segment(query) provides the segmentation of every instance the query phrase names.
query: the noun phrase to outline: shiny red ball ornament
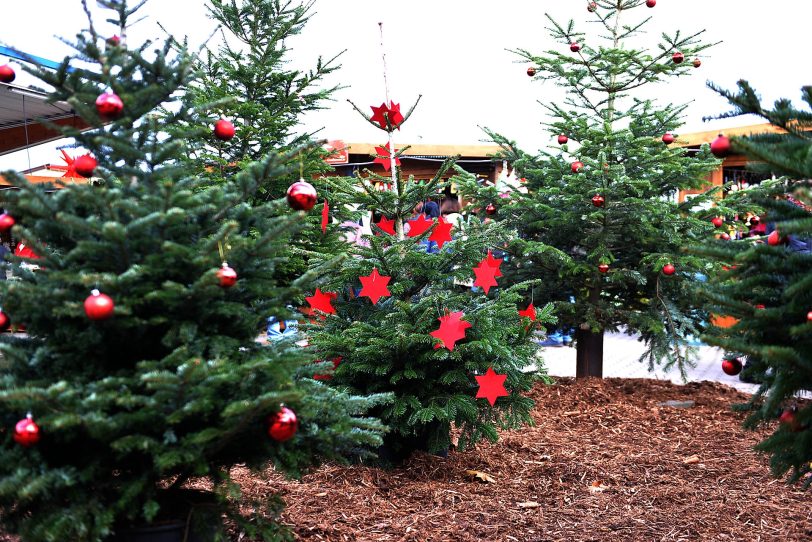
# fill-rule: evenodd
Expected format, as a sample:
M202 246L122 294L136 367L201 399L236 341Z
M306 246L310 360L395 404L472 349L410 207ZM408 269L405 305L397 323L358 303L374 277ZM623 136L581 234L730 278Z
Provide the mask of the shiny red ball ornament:
M760 310L762 310L766 309L766 306L763 304L757 304L753 307Z
M651 8L655 7L656 3L656 0L646 0L646 6L650 8Z
M592 1L587 4L587 10L590 12L594 12L598 9L596 8L598 7L596 2Z
M101 293L97 289L91 290L91 295L86 298L84 302L84 309L88 318L92 320L104 320L109 318L113 315L114 309L114 302L108 295Z
M121 115L124 105L120 97L111 91L107 91L98 96L95 103L97 111L102 118L109 120L114 119Z
M599 194L595 194L591 199L593 206L598 207L603 207L605 203L605 197Z
M298 429L298 420L295 412L288 407L282 406L280 410L268 418L268 434L274 441L283 442L293 438Z
M0 66L0 82L5 83L10 83L14 81L16 77L16 74L14 70L8 63L4 65Z
M715 228L717 228L721 227L724 223L724 218L720 217L714 217L711 221L711 222Z
M235 270L229 266L227 262L223 262L221 268L217 270L216 275L218 279L220 287L225 288L229 288L235 285L237 281L238 276Z
M731 239L731 237L728 233L724 232L725 233L720 234L720 239L723 240L727 241Z
M607 273L609 270L610 266L607 264L599 264L597 267L600 273Z
M570 49L572 52L576 52L580 51L581 47L577 42L574 42L570 44Z
M783 411L779 417L779 422L786 427L795 433L801 429L800 424L797 420L795 409L788 408Z
M121 41L121 38L117 35L113 35L106 40L106 43L111 46L116 46L120 45Z
M558 143L562 145L567 143L568 142L568 138L566 135L562 134L560 134L557 139Z
M666 132L662 137L662 140L667 146L675 141L675 136L670 132Z
M578 173L582 171L584 167L584 164L580 161L576 161L572 163L571 164L571 171L574 173Z
M732 358L728 359L724 359L722 363L722 371L731 376L738 375L741 371L743 366L741 361L737 358Z
M694 67L695 68L699 68L702 64L701 60L697 58L695 59L694 59L692 63Z
M4 213L0 214L0 232L6 232L10 230L15 224L15 220L10 214L4 212Z
M527 75L531 77L532 77L536 74L536 70L533 66L527 68Z
M767 241L770 246L776 246L784 244L785 240L781 237L777 230L775 230L769 234L767 238Z
M213 131L216 138L223 141L227 141L231 139L235 136L236 130L234 125L229 121L225 119L220 119L215 123Z
M720 133L715 140L711 143L710 148L711 152L718 158L722 158L726 157L729 153L731 147L729 138Z
M77 173L83 177L88 178L92 177L94 171L98 164L96 159L89 154L77 157L74 161L74 168Z
M317 193L314 187L310 184L301 178L299 181L291 185L287 191L287 201L290 207L296 210L300 210L309 211L315 205L317 198Z
M675 64L679 64L683 62L684 60L684 54L680 52L676 52L672 55L672 59Z
M31 414L29 414L24 418L16 423L13 438L19 444L24 447L29 447L38 443L40 439L40 427L34 422Z
M665 275L670 276L674 274L676 270L674 265L670 263L666 264L662 267L662 273Z
M809 311L807 314L807 320L808 322L812 322L812 311Z
M4 332L8 330L10 327L11 322L10 319L7 314L0 310L0 332Z
M485 207L485 211L487 215L492 215L496 214L497 210L495 205L491 203L490 203Z

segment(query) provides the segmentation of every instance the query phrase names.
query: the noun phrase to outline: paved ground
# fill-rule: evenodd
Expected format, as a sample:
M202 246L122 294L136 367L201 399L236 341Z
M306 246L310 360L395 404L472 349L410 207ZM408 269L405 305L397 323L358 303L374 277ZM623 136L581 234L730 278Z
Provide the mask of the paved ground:
M647 378L667 380L677 383L684 383L678 369L674 368L667 372L655 367L654 372L649 372L647 364L638 361L645 349L642 343L638 341L636 336L615 333L606 335L604 341L604 377L639 378ZM699 357L695 368L688 368L688 381L713 381L726 384L746 392L753 393L759 386L741 382L737 376L726 375L721 369L722 351L716 347L703 346L699 348ZM541 354L548 372L551 376L575 376L575 366L576 350L571 347L543 347Z

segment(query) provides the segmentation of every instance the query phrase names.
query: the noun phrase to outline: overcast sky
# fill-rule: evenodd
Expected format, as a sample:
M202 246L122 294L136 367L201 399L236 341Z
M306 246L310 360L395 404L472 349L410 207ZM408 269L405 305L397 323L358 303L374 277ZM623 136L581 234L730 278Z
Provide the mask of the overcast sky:
M565 24L571 17L590 40L597 40L598 26L590 23L585 0L414 0L397 2L380 0L317 0L313 16L301 36L289 44L294 48L291 65L307 69L319 55L328 57L346 49L340 60L343 66L328 82L345 85L327 111L316 112L306 119L307 129L323 128L318 136L352 142L384 142L385 134L366 123L345 100L350 99L367 111L384 100L383 66L378 22L383 22L390 97L406 109L422 94L420 105L396 137L396 143L477 144L486 137L478 126L487 126L517 141L529 152L547 146L553 138L540 124L545 118L538 102L561 101L562 91L552 84L533 81L525 74L527 66L506 49L522 48L540 53L551 48L565 49L548 37L546 11ZM703 122L702 117L724 112L726 103L705 86L708 80L732 89L739 78L748 79L767 101L780 97L799 98L801 85L812 84L807 35L812 3L808 0L659 0L654 9L641 8L630 12L630 19L653 16L645 37L654 44L661 32L705 30L705 42L723 42L704 53L702 66L687 76L657 87L643 86L641 97L655 97L662 103L690 103L682 133L753 123L752 119ZM68 51L56 36L71 37L86 24L79 0L7 0L2 43L45 58L60 60ZM177 37L188 36L191 44L200 44L216 26L205 15L204 0L150 0L142 12L149 17L131 30L130 43L162 35L155 22L159 21ZM0 168L27 168L30 154L0 157ZM32 165L59 161L52 147L30 153ZM100 30L106 26L99 17Z

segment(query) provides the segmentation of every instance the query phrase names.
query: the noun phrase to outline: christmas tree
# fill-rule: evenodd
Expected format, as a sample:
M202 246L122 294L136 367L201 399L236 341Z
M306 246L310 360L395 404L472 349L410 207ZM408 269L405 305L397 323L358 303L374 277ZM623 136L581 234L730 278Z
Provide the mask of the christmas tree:
M791 471L790 481L803 480L804 487L810 486L812 467L812 408L798 404L797 396L812 389L812 195L809 190L812 170L812 87L804 87L801 95L807 109L798 109L787 99L777 100L772 109L763 107L756 93L747 82L741 81L736 93L713 87L729 100L735 110L723 116L754 114L781 128L782 132L731 139L732 148L752 159L751 168L783 177L748 191L754 207L765 209L766 235L739 242L704 246L699 253L716 259L728 268L709 284L706 292L715 312L735 317L739 321L731 328L711 328L706 336L707 342L727 349L729 358L739 360L746 355L748 371L762 384L748 406L752 411L745 424L749 428L771 423L779 416L780 422L773 433L756 447L770 454L772 471L779 477Z
M4 530L20 534L25 541L65 540L76 541L123 540L130 526L161 524L179 528L177 540L188 539L187 522L200 525L207 509L215 524L197 540L211 540L223 511L250 537L272 540L277 534L275 502L243 503L228 471L236 462L257 469L270 463L292 475L321 458L341 458L381 444L382 425L363 414L384 398L352 396L309 377L321 369L301 349L283 342L262 346L256 339L269 315L285 314L286 306L308 286L306 276L290 285L275 282L275 271L294 242L302 213L289 214L283 200L256 207L247 203L266 179L287 175L289 158L275 153L246 166L231 181L203 189L179 159L186 151L186 138L161 132L167 123L189 125L191 133L212 130L206 108L183 101L182 91L192 80L196 59L169 43L134 46L94 25L84 2L90 25L73 42L77 54L65 59L57 71L34 70L34 74L53 87L52 99L67 102L94 128L84 133L66 126L60 129L88 150L76 166L89 182L35 187L12 170L2 174L20 190L6 191L6 211L0 223L35 253L11 258L12 280L0 282L1 324L24 327L28 334L2 335L3 370L0 376L0 413L4 428L0 444L0 516ZM123 37L136 10L120 0L100 0ZM210 484L208 493L190 492L187 481Z
M584 12L601 31L587 34L578 30L574 20L563 26L549 16L551 36L562 47L539 55L523 49L515 52L531 65L527 73L539 81L551 81L568 91L564 104L544 104L550 119L545 124L559 145L535 155L523 151L507 137L488 131L526 183L526 191L497 186L469 188L483 204L493 204L496 218L516 227L520 236L508 249L513 257L505 275L515 280L542 279L533 290L537 297L556 300L556 313L565 331L574 330L578 377L603 376L603 337L607 330L638 334L648 347L643 357L651 365L662 362L684 368L692 353L686 338L698 335L708 315L698 308L692 286L706 269L706 261L682 250L713 233L711 219L725 209L705 210L715 202L712 190L679 204L678 190L702 188L707 174L719 164L706 145L696 153L672 145L684 106L658 105L643 93L644 86L687 75L702 63L690 60L709 46L699 43L700 32L664 34L658 41L641 37L652 12L641 14L644 0L599 0Z
M338 218L348 206L373 218L372 235L359 234L348 248L350 256L339 271L323 277L319 288L307 300L313 310L314 323L308 331L309 341L321 359L334 361L335 370L323 376L337 386L361 394L394 393L395 401L374 411L389 428L382 454L384 458L396 462L418 449L440 454L449 449L455 436L460 449L484 439L497 440L499 428L511 428L530 422L531 400L523 395L543 373L532 338L535 325L552 321L550 305L538 309L519 304L530 283L511 283L500 276L501 261L491 250L502 247L511 233L499 224L470 220L464 232L440 217L430 218L419 208L437 206L434 201L447 185L453 161L446 161L431 180L420 182L402 176L399 164L404 149L395 148L392 136L413 112L401 113L400 104L388 99L380 106L372 106L372 115L361 115L387 134L387 141L379 146L374 161L390 172L385 177L368 171L361 177L327 179Z

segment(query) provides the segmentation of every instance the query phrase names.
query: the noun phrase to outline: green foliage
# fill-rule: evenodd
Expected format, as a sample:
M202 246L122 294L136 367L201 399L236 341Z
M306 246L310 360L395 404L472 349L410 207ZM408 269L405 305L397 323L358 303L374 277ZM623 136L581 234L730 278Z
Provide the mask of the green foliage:
M42 258L10 257L13 279L0 283L3 311L27 329L27 334L0 337L0 418L5 429L0 438L0 513L5 531L21 534L25 541L99 541L123 527L187 515L175 508L182 499L183 487L191 478L207 477L220 505L237 518L242 504L230 481L229 468L238 463L258 470L270 464L293 476L320 459L340 459L380 445L383 428L378 420L364 416L369 409L385 402L384 396L358 397L311 379L317 368L305 351L285 343L263 345L255 341L270 315L286 316L286 307L308 287L309 275L289 284L275 278L302 224L302 213L289 213L283 199L255 207L247 203L264 181L287 174L292 155L271 152L224 183L201 189L199 178L177 159L186 152L184 133L162 133L165 120L153 114L159 106L174 111L170 120L197 130L204 121L178 91L188 86L196 60L183 49L175 53L168 44L144 57L148 44L135 49L108 44L92 25L75 39L76 56L67 58L57 72L34 70L35 75L54 87L53 99L67 99L94 128L81 133L67 126L61 130L85 146L100 162L91 183L81 184L32 185L14 171L2 173L18 190L6 191L6 207L17 220L13 235L26 241ZM283 403L297 412L301 426L293 439L280 444L267 436L267 420ZM115 299L114 317L91 322L83 312L83 301L94 287ZM124 115L104 125L92 102L108 85L125 101ZM42 429L41 442L26 449L12 440L13 426L30 411ZM275 540L280 527L255 514L240 521L252 525L252 535ZM220 288L215 274L224 256L240 276L233 288ZM114 8L120 29L126 29L131 11L124 2L106 2ZM91 69L74 65L77 56L93 64Z

